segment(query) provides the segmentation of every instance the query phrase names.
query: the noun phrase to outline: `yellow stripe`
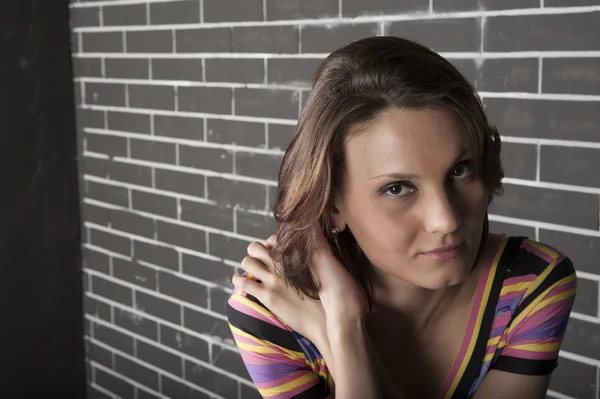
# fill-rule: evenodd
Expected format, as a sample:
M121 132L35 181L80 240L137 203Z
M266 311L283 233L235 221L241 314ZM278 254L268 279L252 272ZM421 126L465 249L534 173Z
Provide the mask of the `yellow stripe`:
M288 392L298 387L308 383L318 378L316 375L310 372L308 372L300 377L287 383L275 387L269 388L259 389L260 393L265 397L270 397L278 395L282 393Z
M488 362L492 360L494 356L494 353L490 353L490 354L485 355L483 360L483 364L484 363Z
M539 287L542 283L554 269L556 264L556 259L554 259L544 270L537 278L536 281L538 283L534 285L532 284L529 288L525 294L523 298L527 298L533 291Z
M462 360L462 363L450 387L445 396L445 399L450 399L456 389L458 384L462 377L467 366L469 360L471 356L481 328L481 324L487 305L491 288L495 277L498 264L505 249L508 237L504 237L501 242L494 258L491 269L487 278L483 295L483 300L479 307L479 311L466 353Z
M262 340L251 335L230 324L230 328L234 334L234 340L235 338L235 334L252 340L258 345L265 346L269 346L280 349L282 351L292 360L304 360L305 358L304 354L301 352L291 350L280 346L273 343L269 341ZM236 343L239 345L244 345L253 346L252 344L248 344L242 343L236 339Z
M263 307L252 301L246 297L238 293L234 293L231 297L234 301L251 308L256 311L268 318L274 318L274 315Z
M527 282L521 282L506 286L501 289L500 296L501 297L505 295L510 292L519 291L520 291L530 288L528 287L536 282L534 281L531 281Z
M511 345L510 349L523 350L534 352L552 352L560 350L561 343L545 343L541 344L537 343L535 344L531 344Z
M550 292L557 287L561 285L569 282L575 279L577 277L573 274L562 279L557 282L551 286L547 289L540 295L519 314L513 321L507 330L507 334L510 334L515 327L519 325L522 320L530 315L531 312L538 307L538 305L542 302L544 297ZM573 294L570 292L575 290L573 289L564 293L569 293L568 297ZM553 298L547 298L552 299Z
M502 337L502 335L489 339L487 345L488 347L491 346L497 345Z
M559 255L558 253L546 246L540 243L533 241L529 240L525 240L525 244L529 245L543 252L549 256L555 261L558 259Z

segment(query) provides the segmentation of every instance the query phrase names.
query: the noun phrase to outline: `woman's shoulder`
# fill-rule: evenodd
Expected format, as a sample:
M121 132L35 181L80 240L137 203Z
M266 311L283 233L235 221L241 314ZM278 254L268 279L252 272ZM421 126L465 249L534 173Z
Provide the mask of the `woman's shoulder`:
M506 237L507 241L511 239L520 244L513 256L504 276L502 296L519 293L523 302L527 299L531 300L535 297L542 296L561 285L570 286L576 286L576 272L573 264L568 256L552 246L541 242L524 237Z

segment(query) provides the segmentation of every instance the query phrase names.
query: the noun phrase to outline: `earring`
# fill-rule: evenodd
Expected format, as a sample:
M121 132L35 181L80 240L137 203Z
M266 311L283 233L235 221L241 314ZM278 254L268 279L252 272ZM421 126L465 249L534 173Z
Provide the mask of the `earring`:
M340 232L339 228L335 227L333 227L330 231L330 232L334 238L340 233Z

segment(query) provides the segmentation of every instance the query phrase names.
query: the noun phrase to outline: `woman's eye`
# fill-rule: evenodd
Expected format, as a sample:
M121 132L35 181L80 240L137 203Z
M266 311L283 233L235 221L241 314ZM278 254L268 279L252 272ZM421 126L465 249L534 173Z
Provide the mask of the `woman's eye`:
M417 190L405 184L399 183L393 183L384 187L379 191L391 197L402 197Z
M468 176L472 173L472 169L471 164L469 161L465 161L454 168L451 173L451 177L457 179L463 178Z

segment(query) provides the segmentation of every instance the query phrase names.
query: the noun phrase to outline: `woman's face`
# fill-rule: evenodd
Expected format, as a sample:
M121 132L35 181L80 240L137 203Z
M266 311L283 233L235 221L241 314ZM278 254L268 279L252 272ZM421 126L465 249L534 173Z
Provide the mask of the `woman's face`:
M457 284L465 280L475 261L479 247L489 195L483 181L475 173L466 135L451 111L429 108L420 110L397 109L384 113L364 131L352 137L346 144L346 164L343 187L336 199L335 225L340 227L347 224L363 251L374 266L376 273L394 277L424 288L435 289Z

